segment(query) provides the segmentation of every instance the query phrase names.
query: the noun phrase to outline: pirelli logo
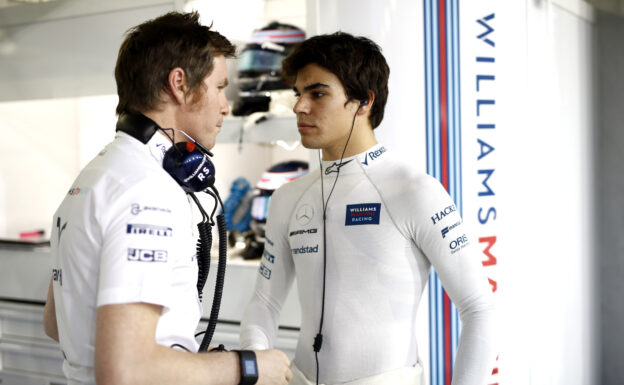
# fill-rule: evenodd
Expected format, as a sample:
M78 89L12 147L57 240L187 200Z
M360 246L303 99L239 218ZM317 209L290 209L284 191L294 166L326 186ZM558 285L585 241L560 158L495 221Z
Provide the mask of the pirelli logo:
M127 224L126 229L126 233L130 234L155 236L162 237L172 237L172 228L170 227L153 225L149 224Z

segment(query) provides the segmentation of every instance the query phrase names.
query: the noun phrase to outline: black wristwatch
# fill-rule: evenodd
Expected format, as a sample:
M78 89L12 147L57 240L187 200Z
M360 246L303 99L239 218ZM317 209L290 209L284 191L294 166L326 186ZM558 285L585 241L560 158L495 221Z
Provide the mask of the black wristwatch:
M241 380L239 385L251 385L255 384L258 380L258 369L257 365L256 356L254 352L249 350L234 350L239 355L241 370Z

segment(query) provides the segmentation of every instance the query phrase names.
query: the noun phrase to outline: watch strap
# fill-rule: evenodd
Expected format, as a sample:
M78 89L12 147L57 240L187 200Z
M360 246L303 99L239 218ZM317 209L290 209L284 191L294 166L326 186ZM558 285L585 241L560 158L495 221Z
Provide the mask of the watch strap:
M255 352L250 350L233 350L238 354L240 363L241 371L241 377L239 385L254 385L258 380L258 369Z

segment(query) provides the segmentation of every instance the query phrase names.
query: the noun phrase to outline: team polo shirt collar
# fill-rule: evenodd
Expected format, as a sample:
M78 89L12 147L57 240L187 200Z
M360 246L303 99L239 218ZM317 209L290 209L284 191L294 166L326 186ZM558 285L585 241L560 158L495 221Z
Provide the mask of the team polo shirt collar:
M165 154L172 146L171 140L164 135L159 131L157 131L148 142L147 144L149 151L152 156L158 163L162 165Z
M166 152L172 147L172 143L169 138L157 131L150 139L145 145L147 151L151 156L159 165L163 165L163 160ZM116 131L116 137L123 137L130 138L134 140L137 140L130 135L126 133L121 131Z
M357 172L362 167L369 167L373 165L376 159L386 152L386 148L381 143L377 143L366 150L365 151L347 158L341 159L343 160L322 161L322 169L325 176L336 175L339 169L341 174L353 172Z

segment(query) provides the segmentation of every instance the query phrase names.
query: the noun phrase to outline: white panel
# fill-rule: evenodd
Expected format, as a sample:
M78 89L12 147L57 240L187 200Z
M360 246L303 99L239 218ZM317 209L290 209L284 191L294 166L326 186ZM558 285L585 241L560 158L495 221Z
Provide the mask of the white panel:
M492 251L498 258L498 289L501 333L499 363L499 382L503 384L595 384L594 326L593 287L592 175L593 159L591 135L593 126L593 29L588 19L548 1L519 0L497 7L493 34L496 44L496 103L498 123L495 131L465 131L467 164L464 176L467 216L477 227L479 237L488 235L487 229L476 220L479 207L487 210L490 204L497 210L492 229L497 232L498 240ZM482 168L496 168L488 183L497 195L489 202L478 197L477 192L483 189L483 177L475 173ZM476 139L486 140L496 150L478 162L479 149ZM464 128L473 127L470 116L474 115L474 104L464 104ZM464 90L475 87L476 70L464 77ZM473 24L483 14L466 17L464 24ZM474 61L474 57L465 57L465 62Z
M76 1L72 2L56 2L49 6L52 11L69 4L77 7L82 11L72 17L71 10L62 11L65 18L51 18L35 13L39 17L23 24L10 25L2 27L3 36L0 47L0 101L84 96L116 93L116 88L113 73L119 47L126 30L135 25L174 9L173 2L158 5L144 6L144 1L137 3L137 8L113 10L98 14L90 14L83 8L99 3L94 1ZM22 9L22 7L0 8L0 16L10 17L13 9ZM34 11L39 9L30 7Z
M424 171L426 166L424 115L424 82L423 39L423 8L421 2L389 0L385 1L331 0L317 0L318 13L316 19L318 34L335 32L339 30L367 37L379 44L390 68L389 95L383 122L374 132L377 138L400 157L413 164L415 168Z
M2 183L0 183L0 217L4 224L5 230L0 236L16 238L20 231L44 229L49 237L52 216L78 171L78 139L76 101L72 99L61 99L53 101L37 101L0 103L0 135L3 139L0 143L0 172Z

